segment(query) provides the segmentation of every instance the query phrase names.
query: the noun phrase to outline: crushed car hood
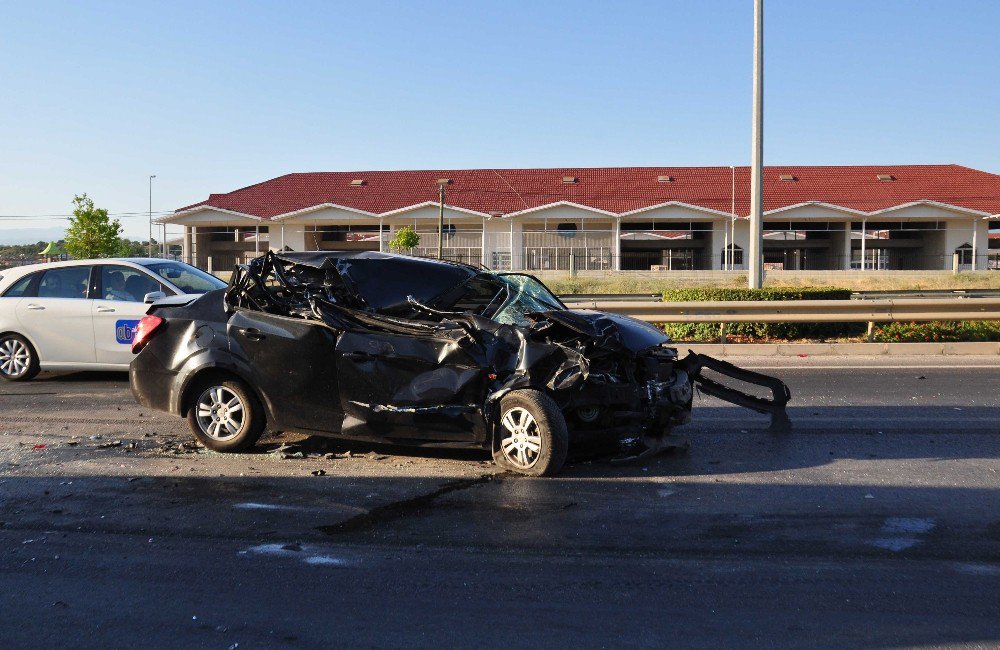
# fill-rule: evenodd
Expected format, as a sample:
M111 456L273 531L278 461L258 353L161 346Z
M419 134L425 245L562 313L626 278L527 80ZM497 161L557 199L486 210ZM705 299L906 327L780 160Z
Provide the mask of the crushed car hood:
M553 310L533 315L536 322L542 319L554 322L578 333L589 337L602 347L622 348L634 354L669 343L670 339L663 330L647 323L627 316L591 310Z

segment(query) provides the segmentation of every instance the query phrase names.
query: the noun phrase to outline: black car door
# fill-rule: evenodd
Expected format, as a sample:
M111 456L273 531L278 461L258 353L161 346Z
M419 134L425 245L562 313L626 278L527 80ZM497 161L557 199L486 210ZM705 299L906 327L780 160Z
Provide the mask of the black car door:
M253 373L252 381L267 401L277 421L275 426L335 433L340 431L343 414L338 397L338 382L336 356L336 331L316 322L237 308L227 324L231 352L246 360Z
M488 370L484 367L481 347L462 329L456 326L429 333L412 334L359 329L342 332L337 345L344 434L401 441L480 442L484 439L481 410Z

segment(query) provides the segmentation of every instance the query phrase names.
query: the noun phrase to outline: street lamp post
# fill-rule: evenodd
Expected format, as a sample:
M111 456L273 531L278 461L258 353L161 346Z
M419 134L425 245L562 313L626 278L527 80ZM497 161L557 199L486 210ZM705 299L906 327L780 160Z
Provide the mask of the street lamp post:
M446 186L451 184L451 179L438 179L437 183L439 187L439 208L438 231L437 259L443 259L443 243L444 221L444 209L446 194Z
M152 247L153 245L153 239L152 202L152 182L156 177L156 175L149 175L149 231L148 248L148 256L153 257Z
M763 202L762 185L763 132L763 0L754 0L754 9L755 29L754 33L752 147L751 176L751 200L748 285L752 290L761 288L763 280L762 247L763 230L762 225Z

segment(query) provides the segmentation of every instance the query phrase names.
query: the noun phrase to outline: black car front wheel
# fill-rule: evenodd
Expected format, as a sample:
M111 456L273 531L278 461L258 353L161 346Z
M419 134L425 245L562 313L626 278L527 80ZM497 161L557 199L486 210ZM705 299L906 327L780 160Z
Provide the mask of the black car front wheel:
M222 452L238 452L251 448L263 433L265 425L263 409L256 397L244 382L233 379L217 379L203 382L192 392L194 398L188 409L188 420L195 437L208 448Z
M511 471L532 476L549 476L558 472L565 462L568 451L568 433L565 418L552 398L538 390L514 390L501 399L499 420L493 454L494 459L498 466Z

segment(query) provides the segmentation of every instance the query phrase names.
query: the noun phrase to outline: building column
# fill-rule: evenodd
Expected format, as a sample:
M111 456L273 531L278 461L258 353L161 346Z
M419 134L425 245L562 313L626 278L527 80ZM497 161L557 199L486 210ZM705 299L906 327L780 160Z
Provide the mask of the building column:
M192 227L188 226L183 226L182 255L182 259L185 263L192 264Z
M860 268L863 272L865 270L867 265L866 256L866 246L867 234L866 219L862 219L861 242L861 263Z
M972 252L972 261L971 270L975 271L979 269L978 260L978 223L979 219L975 216L972 220L972 236L971 240Z
M515 231L515 224L513 219L510 220L510 239L511 261L511 271L524 271L524 266L522 241L522 236L520 224Z
M613 257L613 270L617 271L621 271L621 217L617 217L614 222L613 236L614 238Z
M303 251L307 250L306 245L305 226L289 224L286 230L283 223L283 249L285 245L295 251Z
M842 257L841 270L851 270L852 242L852 222L848 220L845 224L844 241L842 249Z

